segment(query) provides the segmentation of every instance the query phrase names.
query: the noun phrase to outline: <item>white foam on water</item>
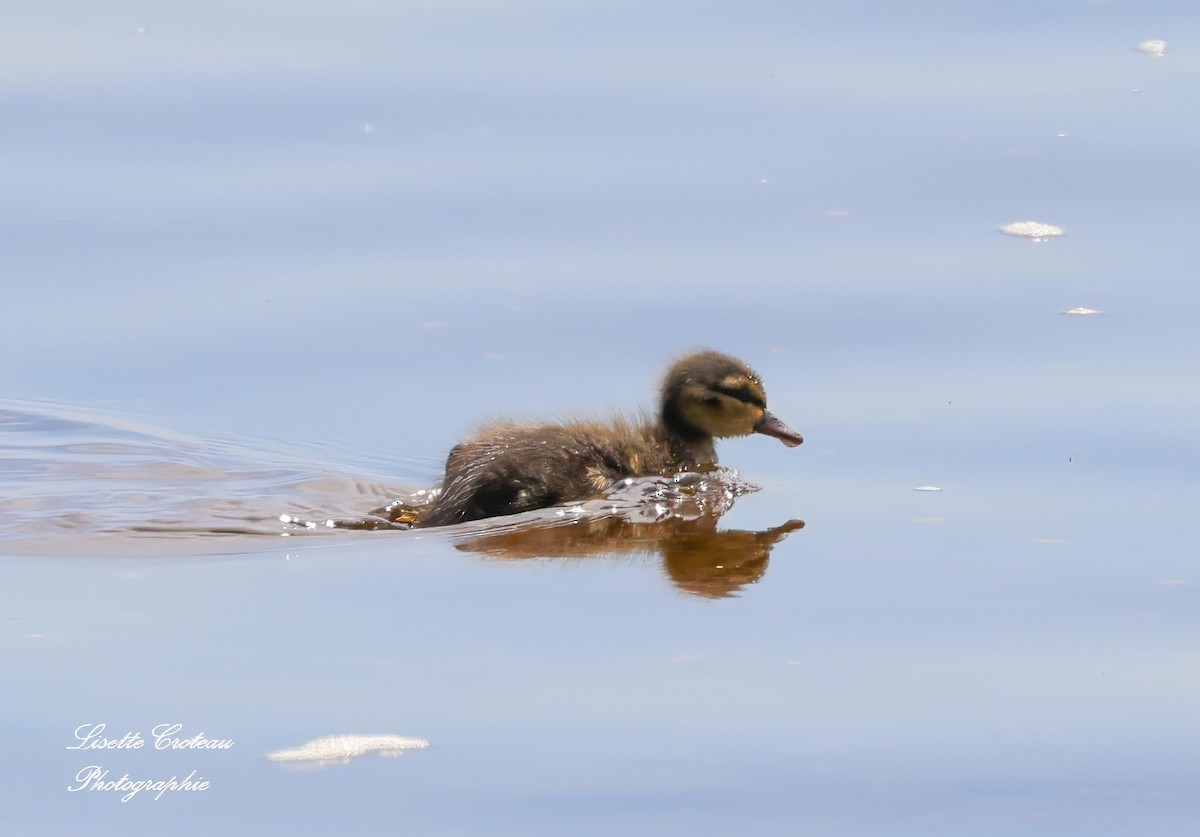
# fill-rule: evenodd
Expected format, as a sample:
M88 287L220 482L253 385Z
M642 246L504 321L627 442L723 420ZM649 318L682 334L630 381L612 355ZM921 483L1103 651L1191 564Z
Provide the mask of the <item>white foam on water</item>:
M424 749L430 746L428 741L389 734L344 734L327 736L304 743L296 747L268 752L265 757L271 761L283 763L297 763L317 765L348 762L354 758L371 753L392 757L399 756L410 750Z
M1063 236L1065 231L1059 227L1041 222L1029 220L1024 220L1007 223L999 228L1000 232L1007 235L1030 238L1035 241L1044 241L1048 239Z

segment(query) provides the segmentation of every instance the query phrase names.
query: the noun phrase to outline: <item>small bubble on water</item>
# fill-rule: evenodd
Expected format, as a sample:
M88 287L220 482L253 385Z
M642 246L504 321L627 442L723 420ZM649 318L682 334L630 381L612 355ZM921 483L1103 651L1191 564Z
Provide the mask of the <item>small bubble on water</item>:
M1159 39L1149 39L1140 41L1137 45L1137 50L1142 53L1151 55L1155 57L1164 57L1168 46L1167 41Z

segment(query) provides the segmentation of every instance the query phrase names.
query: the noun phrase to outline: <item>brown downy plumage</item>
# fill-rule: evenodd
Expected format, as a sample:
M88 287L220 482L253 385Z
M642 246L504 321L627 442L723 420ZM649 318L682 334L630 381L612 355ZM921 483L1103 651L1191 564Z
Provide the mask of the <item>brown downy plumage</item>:
M619 479L709 468L717 463L714 439L760 433L778 438L790 447L801 444L802 437L766 410L765 395L760 377L738 359L712 351L700 351L681 358L670 367L662 385L659 417L653 421L633 422L619 418L610 423L577 422L540 426L499 423L484 427L476 436L455 446L449 454L441 494L413 525L421 527L446 525L495 516L513 514L600 495Z

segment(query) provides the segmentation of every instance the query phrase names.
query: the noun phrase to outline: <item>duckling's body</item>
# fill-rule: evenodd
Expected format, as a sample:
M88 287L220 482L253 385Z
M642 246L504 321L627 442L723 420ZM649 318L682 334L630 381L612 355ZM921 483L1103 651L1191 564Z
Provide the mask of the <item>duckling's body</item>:
M714 438L760 433L775 436L791 447L802 443L802 437L766 411L761 379L737 359L710 350L682 357L668 371L662 387L658 419L634 422L619 418L610 423L577 422L540 426L499 423L485 427L474 437L455 446L448 457L442 491L426 513L417 520L415 526L438 526L532 510L599 495L620 479L707 468L717 464Z

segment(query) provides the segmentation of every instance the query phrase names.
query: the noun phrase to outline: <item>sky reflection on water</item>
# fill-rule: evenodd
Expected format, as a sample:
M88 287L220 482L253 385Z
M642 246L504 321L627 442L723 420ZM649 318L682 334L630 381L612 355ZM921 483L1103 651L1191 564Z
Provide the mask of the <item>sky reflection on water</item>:
M2 427L4 524L20 527L20 538L62 510L128 521L197 500L247 503L321 484L326 510L434 483L445 451L476 423L498 415L524 418L631 411L651 404L664 363L687 348L709 345L745 358L764 376L772 408L808 441L794 453L762 440L731 440L721 459L762 487L720 520L723 531L762 532L803 519L735 597L682 593L654 555L613 552L602 559L491 560L448 533L329 533L325 538L232 538L208 552L141 541L140 558L99 537L70 558L24 555L16 529L1 530L6 695L0 784L15 791L0 818L6 832L1190 834L1197 819L1195 527L1200 371L1193 273L1200 18L1191 3L18 4L5 15L0 94L8 117L7 279L0 308L5 410L40 408L82 422L72 426ZM225 753L103 754L112 769L157 774L202 767L214 785L192 798L68 794L71 731L87 721L143 730L166 720L237 740ZM372 756L304 773L287 772L264 755L330 734L398 735L432 742L396 760ZM1004 223L1037 219L1063 236L1040 244L1003 235ZM114 468L159 460L172 474ZM1136 46L1154 37L1169 42L1162 58ZM1060 313L1084 305L1105 313L1086 319Z

